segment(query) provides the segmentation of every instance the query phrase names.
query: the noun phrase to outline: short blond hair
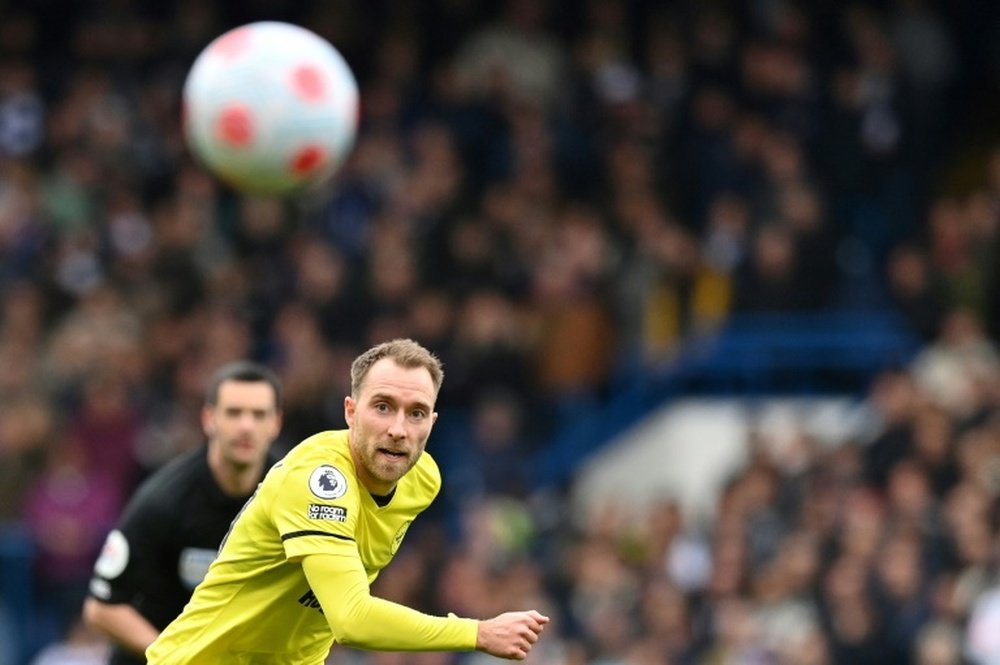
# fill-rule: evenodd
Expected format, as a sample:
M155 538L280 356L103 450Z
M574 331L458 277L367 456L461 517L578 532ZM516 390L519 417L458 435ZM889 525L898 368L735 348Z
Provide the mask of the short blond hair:
M399 338L376 345L357 357L353 362L351 368L351 395L356 399L359 395L364 381L372 366L383 358L390 358L399 366L409 369L424 367L430 374L436 395L443 383L444 373L440 359L427 349L414 340L405 338Z

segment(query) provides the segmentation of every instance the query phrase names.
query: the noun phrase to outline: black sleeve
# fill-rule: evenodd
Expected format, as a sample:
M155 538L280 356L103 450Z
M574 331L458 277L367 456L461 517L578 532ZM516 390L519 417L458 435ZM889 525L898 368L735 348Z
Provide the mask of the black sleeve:
M169 544L173 521L162 502L156 502L155 497L138 495L126 509L116 528L108 534L102 551L96 562L89 588L90 595L101 601L114 604L123 603L133 604L133 599L150 581L159 579L164 573L158 563Z

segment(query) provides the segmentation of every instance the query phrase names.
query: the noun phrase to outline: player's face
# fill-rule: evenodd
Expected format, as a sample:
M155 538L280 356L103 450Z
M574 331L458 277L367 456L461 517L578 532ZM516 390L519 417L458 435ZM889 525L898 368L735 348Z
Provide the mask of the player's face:
M281 416L276 407L274 390L268 382L224 381L219 387L217 404L204 407L202 414L202 424L211 446L215 448L223 461L235 467L242 468L259 464L265 457L271 443L280 432Z
M356 400L349 396L345 399L345 419L351 430L350 440L352 453L359 478L370 492L380 495L388 494L399 479L413 467L424 450L437 415L433 410L436 395L430 373L424 368L403 368L389 358L383 358L371 367Z

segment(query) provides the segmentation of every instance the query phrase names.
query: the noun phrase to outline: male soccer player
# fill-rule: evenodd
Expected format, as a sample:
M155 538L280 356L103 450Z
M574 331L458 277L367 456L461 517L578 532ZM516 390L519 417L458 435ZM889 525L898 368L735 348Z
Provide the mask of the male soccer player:
M373 347L355 359L351 369L351 394L343 400L348 430L319 432L298 444L268 474L233 525L213 565L183 612L145 652L151 665L217 663L322 665L334 641L362 649L402 651L454 651L479 649L492 655L523 660L549 619L535 611L509 612L487 620L432 616L370 595L370 584L394 556L411 522L432 502L442 483L437 465L424 449L437 415L433 409L443 376L441 364L428 350L411 340L394 340Z
M113 665L145 663L144 652L163 628L179 614L204 575L234 517L259 484L271 462L269 450L281 427L281 386L275 373L260 364L242 361L223 365L210 380L201 417L208 443L164 466L142 484L126 507L117 528L110 533L96 563L88 597L84 605L84 617L88 624L112 638L114 645L109 662Z

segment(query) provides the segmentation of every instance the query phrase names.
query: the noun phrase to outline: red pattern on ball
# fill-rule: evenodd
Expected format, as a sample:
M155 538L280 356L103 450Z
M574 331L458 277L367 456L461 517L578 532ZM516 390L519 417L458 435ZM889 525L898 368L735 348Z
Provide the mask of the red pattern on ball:
M322 100L325 96L326 92L323 77L316 67L309 65L301 65L292 69L292 78L291 83L292 89L299 97L308 102L317 102Z
M248 49L251 41L253 31L249 26L245 26L230 31L219 38L211 48L211 54L228 59L233 59L239 56Z
M237 147L243 147L252 143L255 133L251 112L244 104L235 103L227 106L222 109L217 120L215 128L216 134L221 142Z
M297 175L306 175L314 171L327 162L327 153L322 147L314 145L309 145L296 152L291 161L291 170Z

